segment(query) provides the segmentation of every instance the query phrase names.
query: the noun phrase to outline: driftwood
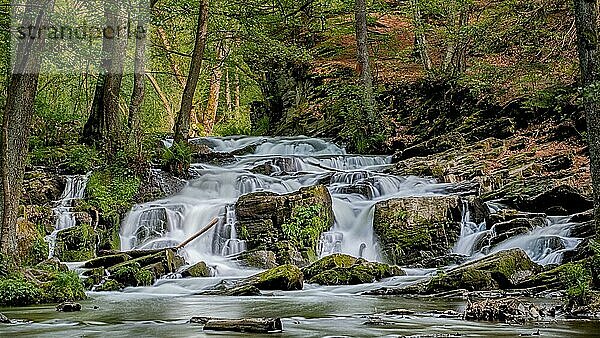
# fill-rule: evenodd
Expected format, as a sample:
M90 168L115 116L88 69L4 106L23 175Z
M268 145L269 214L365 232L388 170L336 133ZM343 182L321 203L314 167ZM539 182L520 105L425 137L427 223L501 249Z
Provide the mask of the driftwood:
M208 231L217 224L219 219L218 218L214 218L207 226L198 232L194 235L183 242L174 249L178 250L186 246L193 241Z
M110 250L102 250L98 253L100 257L116 255L124 253L128 255L133 259L155 254L167 250L174 250L176 251L183 248L214 227L218 222L219 218L214 218L208 225L186 240L177 246L176 247L172 247L157 249L142 249L126 251Z
M210 331L229 331L255 333L273 333L282 332L282 324L280 318L254 318L232 319L215 318L205 317L193 317L190 321L190 323L199 324L203 325L203 330Z

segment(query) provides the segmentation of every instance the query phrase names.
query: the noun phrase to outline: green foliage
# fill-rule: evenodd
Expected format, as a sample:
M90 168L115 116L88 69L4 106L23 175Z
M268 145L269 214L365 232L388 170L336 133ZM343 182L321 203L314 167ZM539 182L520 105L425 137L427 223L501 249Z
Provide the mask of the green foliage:
M586 305L590 302L591 298L592 277L588 269L582 263L572 264L566 265L561 274L561 279L565 284L569 301L569 303L577 305Z
M35 265L36 264L43 261L48 258L49 252L49 248L47 243L42 236L38 236L35 240L32 246L28 255L28 262L25 262L25 264Z
M67 161L66 166L68 171L72 173L79 174L84 174L92 170L97 164L101 162L101 157L98 151L94 148L89 147L84 145L77 145L72 147L67 154Z
M57 303L67 301L78 301L86 298L83 282L80 279L76 272L72 271L67 272L60 272L53 274L52 280L42 285L44 303Z
M125 175L115 170L105 169L106 170L96 171L90 176L86 190L88 198L88 203L102 212L104 217L108 217L115 216L119 217L128 210L134 203L133 198L137 193L141 182L139 178L132 175Z
M122 284L126 286L132 286L136 287L141 286L151 286L154 280L154 276L151 271L142 269L139 263L135 262L133 263L127 264L120 268L115 271L113 275L113 278Z
M315 246L323 229L326 229L329 221L322 216L325 215L325 208L321 205L311 205L309 206L299 206L294 208L291 219L282 225L282 231L286 238L296 242L305 247L311 248Z
M0 305L11 306L24 306L38 303L42 298L43 292L37 285L32 282L28 281L21 276L14 276L0 280Z
M162 165L163 169L178 176L183 177L187 177L189 168L192 160L192 150L190 146L187 142L176 142L170 147L164 149L162 156Z

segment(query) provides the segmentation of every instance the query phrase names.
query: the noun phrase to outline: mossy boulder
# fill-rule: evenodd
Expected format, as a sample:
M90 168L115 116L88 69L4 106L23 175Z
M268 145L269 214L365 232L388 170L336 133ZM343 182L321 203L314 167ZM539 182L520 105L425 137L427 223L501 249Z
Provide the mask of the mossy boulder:
M308 281L310 283L324 285L354 285L359 284L372 283L380 280L386 278L406 275L399 267L375 262L369 262L362 259L357 259L354 264L348 266L349 259L343 262L339 266L325 270L311 277Z
M300 290L303 288L304 275L296 265L282 265L247 278L237 283L234 287L247 286L252 286L260 290L281 290L285 291Z
M106 280L101 284L96 287L95 287L94 291L99 292L114 292L122 290L125 286L115 280L109 280Z
M375 207L374 220L374 230L379 240L384 257L389 263L397 265L410 265L423 262L429 259L449 253L460 235L463 203L459 197L453 196L436 196L434 197L410 197L394 199L377 203Z
M153 284L155 280L155 276L148 270L142 269L141 265L137 262L132 262L134 263L124 265L114 270L110 277L110 278L115 280L121 284L125 286L131 286L135 287L144 286L149 286Z
M426 281L400 289L384 289L375 291L374 294L434 294L461 289L471 291L486 291L498 289L515 289L537 274L542 271L542 267L532 261L522 249L512 249L511 250L501 251L483 258L444 272L439 273L434 277Z
M109 267L128 261L132 257L125 253L119 253L119 254L103 256L85 262L84 267L90 269L102 267Z
M210 267L204 262L199 262L195 264L184 269L181 273L182 277L192 277L196 278L201 277L211 277L212 273Z
M567 185L560 185L531 198L522 200L519 204L520 209L538 212L543 212L553 216L559 216L571 214L580 213L590 209L593 207L593 201L582 194L579 191L572 187Z
M260 192L243 195L238 200L235 207L237 220L236 229L240 239L246 240L248 250L264 250L274 252L277 264L294 264L300 266L305 266L317 259L316 253L318 240L323 232L328 231L333 225L334 219L331 196L323 184L310 187L303 188L296 192L284 195L267 192Z
M356 264L359 259L349 255L343 254L334 254L325 257L321 259L302 269L305 278L310 279L319 274L331 269L340 268L348 268Z
M54 255L62 261L67 262L80 262L87 261L95 257L95 249L96 237L93 228L87 224L82 224L58 232L56 236L56 241Z
M54 201L59 199L64 189L66 183L64 178L57 174L46 170L33 170L25 173L23 184L24 193L21 199L24 205L37 205L41 206L45 205L49 205Z
M71 271L67 272L53 272L35 269L28 269L22 272L0 280L0 305L9 306L24 306L36 304L53 303L58 303L66 301L78 301L86 298L83 284L76 273Z

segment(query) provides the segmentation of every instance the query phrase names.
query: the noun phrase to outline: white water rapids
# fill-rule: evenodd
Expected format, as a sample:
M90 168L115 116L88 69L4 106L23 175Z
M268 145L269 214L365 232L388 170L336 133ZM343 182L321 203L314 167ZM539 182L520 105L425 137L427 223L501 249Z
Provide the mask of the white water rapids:
M219 166L198 163L193 165L194 177L180 193L166 199L135 206L122 223L121 236L122 250L158 248L172 246L182 242L200 230L215 217L219 218L218 225L187 247L185 253L189 262L205 261L215 269L217 274L223 276L239 274L239 268L226 257L245 250L245 243L237 238L235 231L235 202L243 194L261 191L280 193L294 192L303 187L317 184L324 180L331 182L328 187L333 199L335 222L333 229L322 236L319 247L322 255L340 252L377 261L381 259L373 228L374 205L379 201L397 197L414 196L443 195L450 185L437 183L431 179L412 177L397 177L382 173L383 169L390 165L391 158L384 156L350 155L335 144L318 139L302 137L286 138L241 137L237 138L204 138L193 141L209 146L213 151L230 152L255 145L255 150L246 155L236 157L232 163ZM550 225L508 240L493 248L485 248L486 253L514 247L521 247L536 261L542 264L557 263L562 257L562 252L573 249L581 240L569 237L569 223L564 219L549 219ZM474 251L474 247L483 236L493 230L487 230L485 224L475 224L471 222L468 209L464 207L463 228L454 252L475 258L483 254ZM269 176L254 173L249 170L265 163L275 172Z

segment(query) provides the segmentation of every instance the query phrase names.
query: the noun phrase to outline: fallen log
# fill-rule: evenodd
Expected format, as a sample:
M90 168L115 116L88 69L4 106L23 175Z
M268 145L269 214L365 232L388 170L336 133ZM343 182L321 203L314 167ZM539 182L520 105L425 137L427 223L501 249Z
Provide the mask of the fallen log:
M203 325L203 330L208 331L226 331L256 333L273 333L282 332L282 324L280 318L254 318L232 319L215 318L205 317L192 317L190 323Z
M218 223L219 219L220 218L214 218L206 227L202 229L191 237L186 240L180 244L174 249L178 250L182 248L183 248L196 239L208 231Z

